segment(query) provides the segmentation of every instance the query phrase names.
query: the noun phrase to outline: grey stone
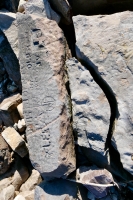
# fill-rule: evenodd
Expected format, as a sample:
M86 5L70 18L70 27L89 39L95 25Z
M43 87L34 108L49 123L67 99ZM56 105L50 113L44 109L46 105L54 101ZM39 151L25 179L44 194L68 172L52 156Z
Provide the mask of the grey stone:
M8 145L5 141L1 135L0 136L0 175L5 173L9 168L11 163L11 155L10 150ZM1 185L0 187L1 189Z
M39 1L34 0L30 0L24 5L25 9L25 13L28 14L32 14L44 17L47 17L49 19L54 20L58 23L59 23L61 18L60 15L55 12L51 7L48 0L37 0Z
M28 150L25 142L23 139L16 130L12 127L9 127L5 129L2 133L2 135L3 137L12 149L14 151L20 155L18 156L24 157L28 154Z
M73 17L76 33L76 37L77 41L76 46L77 55L80 60L86 59L85 54L91 62L99 68L97 68L101 75L110 86L114 92L117 99L119 111L120 115L116 124L112 140L113 147L120 153L120 159L122 163L124 168L128 171L133 174L133 167L132 169L133 161L132 156L133 152L132 148L133 138L133 112L132 107L133 102L132 100L133 92L132 88L133 82L133 68L132 64L133 60L132 53L132 49L131 45L133 41L132 22L133 24L133 12L126 12L113 14L113 15L88 17L84 16L79 16ZM103 106L107 107L106 108L106 112L104 112L104 118L108 119L107 111L109 108L104 104L102 104L101 111L103 110ZM99 124L99 119L97 119L97 123ZM79 52L80 49L81 55Z
M40 185L36 187L35 192L34 200L48 199L49 200L72 200L77 199L77 184L66 180L60 179L55 179L55 180L48 182L42 182Z
M23 100L24 115L25 117L27 129L26 130L27 137L30 156L31 161L35 169L39 171L43 177L66 177L70 173L75 170L75 158L72 131L70 121L69 105L68 107L69 100L63 77L64 71L64 65L65 43L63 34L61 30L54 21L48 19L26 15L19 14L18 17L19 35L20 61L23 90L22 96Z
M104 155L104 151L105 143L108 131L110 113L109 112L109 107L108 102L104 94L100 88L95 82L87 69L79 63L76 59L72 58L73 59L67 60L66 64L68 68L68 74L70 83L71 97L72 101L73 123L73 127L74 131L77 135L77 141L78 145L90 148L97 151L103 155Z
M11 46L13 50L17 57L18 57L18 33L16 21L16 14L14 13L12 13L5 9L1 9L3 10L0 10L0 28L4 33L7 38L7 39Z
M21 91L21 78L19 64L18 60L10 45L7 40L7 39L1 30L0 31L0 57L2 60L4 64L4 66L7 72L10 79L16 83L16 84L19 88Z
M11 96L3 100L3 101L0 105L0 118L6 127L7 126L13 126L13 124L18 122L19 118L19 113L18 115L17 107L22 101L22 96L20 94L16 94L16 95Z

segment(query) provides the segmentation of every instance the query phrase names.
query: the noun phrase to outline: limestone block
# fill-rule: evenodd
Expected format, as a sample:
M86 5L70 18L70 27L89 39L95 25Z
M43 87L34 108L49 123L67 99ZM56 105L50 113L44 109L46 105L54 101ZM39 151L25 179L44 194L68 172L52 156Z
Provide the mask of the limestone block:
M86 59L84 55L96 66L102 78L109 84L113 91L116 97L118 104L119 117L116 124L114 128L114 132L112 140L113 147L120 153L120 159L123 165L124 169L133 174L133 161L132 156L133 152L132 148L133 140L133 103L132 99L133 93L132 87L133 83L133 71L132 42L133 34L132 30L133 16L133 12L127 11L126 12L118 13L110 15L105 16L101 15L95 16L77 16L73 17L76 34L76 41L77 39L76 47L77 55L79 59ZM109 119L107 113L105 111L103 120ZM101 124L99 118L96 118L97 124ZM104 104L102 104L101 109L101 113L103 109ZM102 92L98 95L102 97ZM80 49L81 54L78 53ZM100 103L101 99L100 97L99 101ZM108 107L105 109L108 110Z
M15 190L13 185L11 185L6 188L4 188L0 194L0 196L1 200L13 200L14 198L14 196Z
M14 151L20 155L22 157L26 156L28 152L28 150L26 146L26 143L25 142L19 134L14 128L10 127L6 128L2 133L2 135L5 140L13 150Z
M33 169L32 172L31 176L30 176L26 182L20 187L20 192L29 191L33 190L34 188L35 190L35 186L41 183L42 179L39 172L38 171Z
M23 111L23 103L20 103L17 107L17 109L21 118L23 119L24 118Z
M24 114L27 128L26 131L29 149L30 159L35 169L39 171L43 177L65 177L73 171L75 170L75 157L72 131L70 121L71 116L70 115L69 100L64 81L64 69L65 43L64 36L61 30L55 22L46 18L37 17L30 15L25 15L19 14L17 18L19 30L19 47L21 56L20 61L23 90L22 96L23 100Z
M16 95L11 96L7 98L4 100L3 101L0 105L0 117L3 122L5 126L14 126L12 125L16 122L18 122L19 117L16 107L17 109L17 107L22 101L22 96L20 94L16 94Z

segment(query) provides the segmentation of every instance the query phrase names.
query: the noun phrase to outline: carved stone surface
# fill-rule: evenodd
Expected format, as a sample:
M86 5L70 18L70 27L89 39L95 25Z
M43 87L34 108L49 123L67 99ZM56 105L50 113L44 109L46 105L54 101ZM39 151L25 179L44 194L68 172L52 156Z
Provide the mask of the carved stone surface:
M22 79L23 91L22 97L23 99L24 114L27 127L27 137L31 161L34 167L41 173L43 177L59 177L66 176L75 169L75 158L72 132L70 122L70 117L68 105L69 102L63 78L64 70L63 68L64 64L65 47L63 34L61 30L54 21L49 20L46 18L41 18L33 16L19 14L17 18L19 30L19 34L20 62Z
M120 154L120 159L122 163L124 168L133 174L133 150L132 146L133 142L133 103L132 99L133 95L133 88L132 90L133 82L133 52L132 48L133 38L133 29L132 25L133 21L133 12L126 11L128 12L117 13L112 15L102 16L79 16L73 17L76 33L77 45L76 52L79 59L84 59L86 55L92 63L98 67L98 70L105 81L109 84L113 91L116 97L118 104L118 108L120 115L116 124L112 140L112 143L115 148ZM106 111L104 114L106 120L108 117ZM78 48L83 53L79 54ZM103 106L101 106L101 113L103 109ZM99 119L97 119L97 123L99 124Z
M87 69L83 66L75 59L73 58L74 59L67 60L66 64L68 68L68 74L70 83L71 97L72 101L73 123L74 132L77 134L77 139L78 145L90 148L97 151L103 155L104 153L105 141L106 141L109 125L110 114L109 105L107 100L104 94L100 88L95 82L93 78Z

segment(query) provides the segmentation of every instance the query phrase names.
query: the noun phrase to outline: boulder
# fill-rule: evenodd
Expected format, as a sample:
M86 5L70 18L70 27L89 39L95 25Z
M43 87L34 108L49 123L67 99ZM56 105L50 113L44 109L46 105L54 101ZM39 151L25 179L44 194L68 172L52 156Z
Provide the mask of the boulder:
M26 128L25 120L23 119L22 119L18 121L18 123L17 127L19 131L20 132L24 132Z
M1 200L13 200L14 198L14 196L15 190L13 185L12 185L8 186L8 187L3 189L1 193L0 191L0 196Z
M67 60L66 64L68 69L68 73L70 85L72 103L73 121L73 128L76 135L77 133L77 144L84 147L90 148L104 155L104 149L108 131L110 114L109 109L109 105L107 100L104 94L100 88L96 83L91 75L87 69L83 66L74 58Z
M39 171L43 177L47 178L60 177L65 177L73 171L75 170L75 157L73 139L72 129L70 121L71 117L69 103L69 98L65 87L64 76L65 41L63 33L54 21L44 18L37 17L30 15L25 15L19 14L17 19L19 30L19 41L21 74L22 79L23 91L22 95L23 97L23 102L24 114L27 128L26 131L29 149L30 159L35 169Z
M1 135L0 133L0 175L5 173L9 168L11 163L11 155L10 150L8 145L5 141Z
M0 194L2 192L4 188L6 188L11 185L11 177L7 178L5 178L1 180L0 181Z
M2 135L5 140L9 145L12 149L14 151L20 156L23 157L27 155L28 154L28 150L26 146L26 143L25 142L19 134L14 128L10 127L6 128L2 133Z
M49 19L54 20L58 23L59 23L61 18L60 15L55 12L51 7L48 0L37 0L39 1L33 0L28 0L28 2L24 5L25 9L25 13L28 14L32 14L44 17L47 17Z
M20 195L24 197L25 199L26 200L34 200L34 190L30 191L28 191L20 192L18 196Z
M30 176L26 182L20 187L20 192L29 191L33 191L31 190L35 189L36 185L40 184L42 181L42 179L39 172L33 169L32 172L31 176Z
M0 118L6 127L7 126L13 126L13 124L18 122L19 118L19 113L18 115L17 107L22 101L22 96L20 94L16 94L16 95L11 96L3 100L1 104L0 105Z
M27 200L21 195L17 195L14 200Z
M109 172L105 169L99 169L98 167L94 166L89 167L83 166L81 166L77 171L77 181L83 184L92 194L93 197L93 195L96 196L94 197L99 199L104 197L108 195L109 187L110 186L111 188L111 184L113 188L113 185L114 181L112 176L110 172ZM100 186L101 184L101 188ZM104 186L105 184L105 188Z
M133 112L132 107L133 102L131 97L133 96L133 89L132 91L133 79L132 77L133 73L133 68L132 64L133 60L132 51L132 46L131 46L133 34L132 30L133 16L133 12L127 11L126 12L118 13L111 15L88 16L77 16L73 17L76 34L77 43L76 44L76 51L78 59L83 60L90 65L91 62L91 68L97 65L97 70L101 76L109 85L112 89L113 93L117 100L118 111L120 115L116 116L118 118L115 126L113 130L112 144L117 151L119 152L120 156L120 161L123 165L124 169L133 174L133 169L132 167L133 163L132 154L133 132ZM101 107L101 113L103 109L107 111L104 113L104 118L101 120L108 119L108 105L104 103ZM99 118L95 120L100 124ZM102 91L99 95L103 95ZM106 127L101 131L104 132L104 131ZM94 88L93 92L94 94L95 90ZM101 101L99 98L99 102Z
M23 119L24 118L23 111L23 104L22 103L18 105L17 108L18 111L21 118Z
M8 75L10 80L14 81L14 82L18 87L20 91L21 89L21 79L19 63L17 58L6 37L2 31L1 29L0 31L0 57L2 60L4 64L4 66Z
M18 58L18 33L16 21L16 14L14 13L12 13L5 9L1 9L3 10L0 10L0 28L4 33L7 38L8 41L11 46L11 47Z
M35 192L34 200L48 199L51 200L72 200L77 199L77 184L66 180L60 179L55 179L55 180L48 182L43 182L38 186L36 187Z

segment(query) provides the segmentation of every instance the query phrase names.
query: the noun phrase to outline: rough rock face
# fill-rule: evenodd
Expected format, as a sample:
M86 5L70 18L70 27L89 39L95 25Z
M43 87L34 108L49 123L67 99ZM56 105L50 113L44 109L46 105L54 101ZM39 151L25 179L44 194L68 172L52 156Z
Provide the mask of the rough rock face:
M14 81L20 90L21 90L21 77L20 73L19 64L17 58L12 49L10 46L9 41L8 43L7 39L1 30L0 31L0 57L2 60L4 64L4 66L8 75L10 79L10 80ZM1 98L0 100L1 102Z
M132 165L133 165L132 154L133 132L133 113L132 109L133 104L132 100L133 92L132 88L133 82L133 69L132 64L133 60L132 51L132 42L133 34L132 30L133 16L132 12L126 11L128 12L119 13L107 16L95 16L91 17L81 16L77 16L73 18L76 31L77 45L76 49L78 58L82 60L86 59L85 54L93 64L97 66L99 71L101 75L110 86L114 92L118 103L118 110L120 114L114 132L112 140L112 144L120 154L120 158L123 165L126 170L133 174L133 170ZM108 118L107 112L104 112L104 119ZM105 103L101 107L101 113L104 105L105 107ZM97 123L99 124L99 119L97 119ZM93 91L95 93L95 87ZM109 109L106 106L107 111ZM82 37L80 36L82 32ZM78 52L80 48L80 53Z
M50 182L43 182L38 186L36 187L35 192L34 200L48 199L51 200L72 200L77 199L77 184L66 180L58 179L56 179Z
M87 69L83 66L75 59L70 59L72 60L67 60L66 64L68 68L68 74L70 83L71 97L72 101L73 121L73 125L74 131L77 135L77 143L81 146L87 147L97 151L103 155L104 153L105 142L106 140L108 131L110 114L109 111L109 105L107 100L104 94L100 88L95 82Z
M11 161L11 153L10 153L8 144L7 144L1 135L0 136L0 174L3 174L9 169Z
M54 21L49 20L46 18L41 18L29 15L18 14L18 20L19 34L20 61L23 89L23 93L22 95L23 99L24 115L26 120L27 130L26 130L31 162L34 167L40 172L43 177L61 177L66 176L75 169L75 161L73 141L72 130L71 130L69 109L68 105L69 101L65 87L63 76L64 72L63 71L65 48L65 43L63 33Z
M2 10L0 10L0 28L4 33L8 40L8 41L10 44L13 50L17 57L18 57L18 34L16 20L15 21L16 17L16 14L14 13L12 13L4 9Z
M55 12L51 7L48 0L37 0L39 1L34 0L30 0L24 5L25 9L25 13L28 14L33 14L38 16L47 17L48 17L48 19L54 20L58 23L59 23L61 18L60 15Z

